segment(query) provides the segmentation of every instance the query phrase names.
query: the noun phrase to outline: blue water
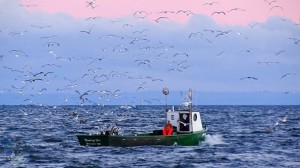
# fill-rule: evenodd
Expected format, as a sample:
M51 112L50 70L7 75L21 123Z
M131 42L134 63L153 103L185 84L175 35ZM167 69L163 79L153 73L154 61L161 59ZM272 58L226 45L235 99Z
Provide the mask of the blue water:
M85 147L79 146L75 134L79 132L93 133L103 129L109 125L118 125L122 134L150 132L154 129L161 129L165 121L164 117L163 106L139 106L128 110L122 109L118 106L4 106L0 106L0 167L7 167L219 167L300 167L300 106L198 106L193 109L201 111L202 120L206 123L208 130L205 141L194 147L170 146L150 146L122 148L118 147ZM274 130L265 129L274 126ZM282 117L286 117L286 121L282 121Z

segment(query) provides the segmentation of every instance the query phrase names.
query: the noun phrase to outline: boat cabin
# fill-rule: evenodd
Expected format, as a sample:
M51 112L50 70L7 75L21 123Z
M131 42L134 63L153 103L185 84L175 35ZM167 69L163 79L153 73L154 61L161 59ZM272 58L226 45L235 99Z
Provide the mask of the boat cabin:
M185 105L183 109L174 110L174 107L170 110L167 111L167 121L169 120L173 127L174 131L174 132L181 133L189 133L194 132L203 131L203 129L201 119L200 112L195 112L190 109L189 106L187 108Z

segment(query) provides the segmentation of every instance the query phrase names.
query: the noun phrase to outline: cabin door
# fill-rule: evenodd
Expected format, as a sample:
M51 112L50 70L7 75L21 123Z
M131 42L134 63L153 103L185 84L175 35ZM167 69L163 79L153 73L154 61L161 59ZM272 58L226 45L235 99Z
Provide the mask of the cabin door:
M179 116L179 131L185 132L189 132L190 130L190 115L187 113L180 113Z

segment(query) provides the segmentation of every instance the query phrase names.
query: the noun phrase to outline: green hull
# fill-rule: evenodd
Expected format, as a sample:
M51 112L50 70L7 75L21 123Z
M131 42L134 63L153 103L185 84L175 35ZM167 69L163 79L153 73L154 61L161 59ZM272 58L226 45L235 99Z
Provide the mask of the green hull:
M126 136L120 135L76 135L79 141L80 145L85 146L115 146L124 147L133 146L154 145L161 145L170 146L174 145L187 146L195 146L199 144L199 141L203 141L204 139L204 132L200 132L188 133L184 134L180 134L168 136L148 134L143 134Z

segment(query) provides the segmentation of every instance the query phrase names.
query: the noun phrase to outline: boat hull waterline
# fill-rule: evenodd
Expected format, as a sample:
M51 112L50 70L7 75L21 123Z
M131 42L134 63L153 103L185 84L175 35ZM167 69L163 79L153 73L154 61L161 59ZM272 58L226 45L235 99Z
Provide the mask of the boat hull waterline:
M199 142L205 140L205 135L204 131L199 131L201 132L197 132L182 134L172 135L168 136L160 135L142 134L136 135L96 135L98 134L92 135L76 135L81 146L114 146L121 147L140 146L149 145L147 146L156 145L171 146L175 145L184 146L195 146L199 145Z

